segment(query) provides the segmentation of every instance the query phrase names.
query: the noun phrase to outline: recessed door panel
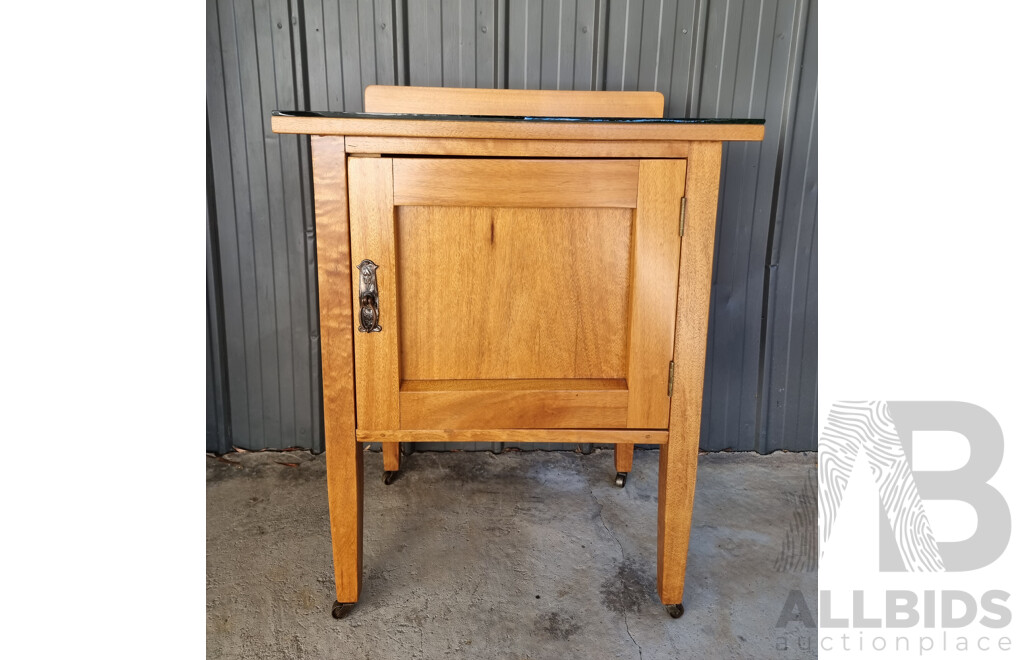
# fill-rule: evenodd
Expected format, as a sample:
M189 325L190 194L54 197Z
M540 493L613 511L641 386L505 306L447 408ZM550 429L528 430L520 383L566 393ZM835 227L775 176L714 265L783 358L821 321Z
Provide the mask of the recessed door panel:
M560 208L505 208L430 206L397 206L397 244L402 378L413 380L460 379L625 378L628 292L632 209Z
M353 158L349 160L354 317L356 362L357 426L364 431L395 429L600 428L665 429L668 424L668 374L672 351L679 258L679 216L686 161L430 159Z

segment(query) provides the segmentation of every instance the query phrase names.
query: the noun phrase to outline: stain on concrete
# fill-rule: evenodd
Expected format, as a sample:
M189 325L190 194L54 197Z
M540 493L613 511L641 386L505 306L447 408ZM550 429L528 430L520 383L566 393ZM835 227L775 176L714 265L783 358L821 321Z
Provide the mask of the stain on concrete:
M613 612L622 613L628 612L639 614L645 606L653 600L652 595L656 590L654 576L645 568L646 564L642 565L634 558L619 562L615 574L604 580L601 587L602 602L607 609Z
M582 627L572 615L566 615L556 612L550 612L545 616L541 616L535 624L535 628L549 637L554 640L565 641L580 631Z

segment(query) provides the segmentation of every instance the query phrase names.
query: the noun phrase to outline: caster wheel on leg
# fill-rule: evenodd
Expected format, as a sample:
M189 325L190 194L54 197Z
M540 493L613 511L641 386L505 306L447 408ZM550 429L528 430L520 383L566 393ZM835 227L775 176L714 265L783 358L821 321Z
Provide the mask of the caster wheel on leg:
M383 471L383 483L386 485L390 485L395 479L397 477L398 471Z
M675 619L679 618L683 615L684 611L682 603L674 605L667 605L666 608L670 616Z
M617 472L614 482L617 487L622 488L625 486L627 475L627 473L621 472Z
M332 609L332 616L336 619L341 619L346 617L351 612L355 605L355 603L342 603L336 600Z

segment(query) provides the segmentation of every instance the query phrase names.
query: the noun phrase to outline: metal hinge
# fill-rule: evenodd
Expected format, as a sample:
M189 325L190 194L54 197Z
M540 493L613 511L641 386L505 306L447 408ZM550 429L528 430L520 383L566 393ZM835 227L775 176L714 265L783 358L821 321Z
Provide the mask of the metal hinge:
M673 393L674 373L674 361L670 361L669 367L668 386L668 396L672 397Z
M679 235L683 237L684 231L685 221L686 199L685 197L681 198L680 214Z

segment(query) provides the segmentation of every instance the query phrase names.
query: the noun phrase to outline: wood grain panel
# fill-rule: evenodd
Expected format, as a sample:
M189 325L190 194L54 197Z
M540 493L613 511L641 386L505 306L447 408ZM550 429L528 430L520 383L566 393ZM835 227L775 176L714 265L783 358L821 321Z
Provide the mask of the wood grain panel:
M764 124L692 123L637 123L605 121L586 122L532 121L476 121L350 117L317 117L276 115L271 118L272 130L276 133L324 135L461 138L588 140L623 140L694 141L698 140L761 141L764 136Z
M628 291L630 211L623 209L529 209L442 207L399 207L397 212L402 376L411 380L553 378L625 378L626 314Z
M366 258L378 265L376 273L379 294L379 321L382 331L370 333L354 332L357 420L360 429L397 428L399 423L399 400L398 395L399 373L399 327L392 191L393 187L391 160L382 158L352 158L349 162L351 229L351 272L350 284L352 295L350 306L356 319L359 314L358 296L359 284L358 264Z
M400 387L400 392L441 392L452 391L456 392L484 390L517 391L534 390L556 391L575 390L593 391L598 390L627 390L626 380L609 378L607 379L476 379L454 380L403 380Z
M313 183L317 233L317 257L320 306L321 359L323 378L324 422L328 494L337 601L345 603L357 602L360 591L362 563L363 452L360 443L354 442L356 426L353 365L353 339L349 237L349 221L347 200L346 157L343 137L313 137L311 141L314 172Z
M637 202L638 161L624 160L436 159L435 158L394 159L394 201L396 205L493 206L516 207L605 207L634 208Z
M669 444L660 451L658 493L658 592L664 604L677 604L682 602L694 497L700 434L706 347L722 145L718 143L694 143L688 166L687 179L687 213L685 234L682 239L675 325L676 330L674 354L674 390L671 403Z
M565 157L602 158L685 158L689 152L689 142L669 141L621 141L545 140L541 141L486 139L453 139L385 137L348 137L346 141L346 148L350 154L421 154L435 156Z
M664 98L661 93L644 91L622 92L555 90L495 89L370 85L364 91L365 112L385 113L574 117L662 117L664 109Z
M498 389L488 387L490 381L466 380L460 381L417 381L415 386L402 388L400 392L402 429L442 428L447 429L518 428L621 428L625 425L627 394L624 380L601 380L596 382L583 380L531 381L522 382L513 380L497 382Z
M470 442L493 443L592 443L614 444L623 443L666 444L669 431L661 430L639 430L551 429L482 429L466 430L444 429L415 430L368 431L356 430L356 436L360 442Z
M679 214L685 183L686 161L679 160L641 161L637 211L634 223L629 345L629 409L627 426L631 428L655 428L667 426L669 413L668 381L669 363L672 357L680 242L679 231Z

